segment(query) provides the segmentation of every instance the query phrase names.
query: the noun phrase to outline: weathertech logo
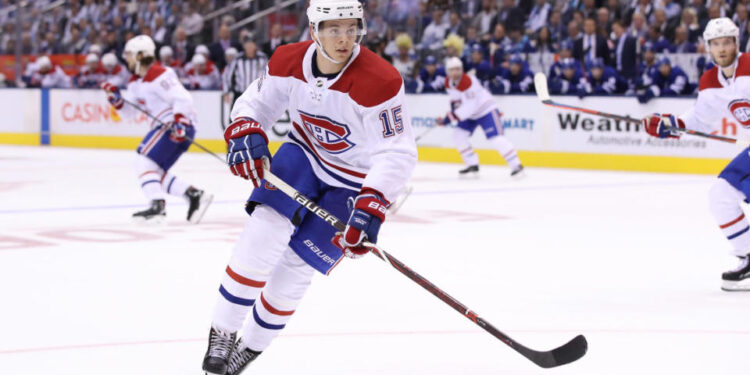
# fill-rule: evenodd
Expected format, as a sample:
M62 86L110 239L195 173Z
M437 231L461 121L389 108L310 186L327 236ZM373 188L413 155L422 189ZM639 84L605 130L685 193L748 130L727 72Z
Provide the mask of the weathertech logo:
M300 115L305 129L317 142L320 146L328 152L334 154L345 152L356 145L347 139L351 133L347 125L338 123L326 117L308 114L300 111Z
M732 114L735 118L742 126L746 128L750 128L750 101L746 99L737 99L729 103L729 109Z

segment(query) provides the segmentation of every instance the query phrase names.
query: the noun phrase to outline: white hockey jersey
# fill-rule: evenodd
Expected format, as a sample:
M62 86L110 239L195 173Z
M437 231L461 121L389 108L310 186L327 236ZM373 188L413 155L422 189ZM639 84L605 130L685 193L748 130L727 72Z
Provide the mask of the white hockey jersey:
M451 82L450 78L446 76L445 83L445 87L451 101L451 107L453 115L460 121L472 119L478 119L484 116L493 110L498 108L491 94L481 83L475 76L464 73L460 79L456 82Z
M51 69L45 73L42 73L37 67L32 72L30 76L30 87L53 88L72 88L72 80L59 66L53 65Z
M154 63L143 77L133 75L127 85L127 90L121 93L124 99L137 104L164 123L172 122L175 114L181 114L195 124L197 117L194 107L192 96L179 81L173 69L163 67L158 63ZM126 102L120 111L121 115L127 118L134 118L142 114ZM150 122L152 128L160 124L155 120Z
M131 74L125 66L121 64L116 64L112 70L103 69L104 71L103 80L117 87L122 88L126 87L131 78Z
M394 200L406 183L416 163L417 152L409 116L404 104L405 100L403 82L398 72L388 63L367 49L356 46L349 62L334 79L314 77L312 70L312 60L316 47L311 40L277 47L266 68L266 72L253 82L237 100L232 111L232 119L243 117L254 118L268 131L288 107L292 128L286 139L300 146L304 151L317 177L329 185L356 190L364 186L378 190L390 201Z
M212 90L217 90L221 88L221 79L218 70L215 65L211 64L205 67L203 73L199 73L195 67L193 67L187 71L185 80L184 81L189 89Z
M681 116L688 129L710 133L720 128L722 118L734 118L741 125L737 130L739 138L750 138L750 53L741 53L737 60L734 76L728 79L724 77L720 69L716 66L705 72L701 77L699 84L699 92L698 97L693 108Z

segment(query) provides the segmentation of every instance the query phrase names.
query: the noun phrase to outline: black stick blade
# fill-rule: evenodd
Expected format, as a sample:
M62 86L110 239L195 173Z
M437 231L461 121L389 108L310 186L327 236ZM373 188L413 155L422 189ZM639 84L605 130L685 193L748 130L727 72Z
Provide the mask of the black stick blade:
M588 348L588 344L586 338L582 335L578 335L567 343L549 352L537 352L532 354L529 358L538 365L543 368L551 368L567 364L576 361L585 355Z

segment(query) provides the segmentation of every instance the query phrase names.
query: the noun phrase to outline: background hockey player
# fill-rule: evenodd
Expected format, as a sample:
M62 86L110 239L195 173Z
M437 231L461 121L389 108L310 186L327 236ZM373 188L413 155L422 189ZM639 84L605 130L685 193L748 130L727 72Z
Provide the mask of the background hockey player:
M484 87L488 87L490 79L492 78L493 70L489 61L485 57L485 52L483 47L480 44L476 43L470 46L470 57L465 68L468 74L472 74L477 78ZM444 82L440 83L444 85Z
M154 42L147 35L140 35L128 41L124 47L123 56L134 75L127 86L127 91L121 93L118 87L108 82L102 84L110 103L125 117L140 115L140 111L125 102L138 103L143 109L168 125L164 127L154 120L151 124L152 128L144 138L138 147L135 168L142 190L151 203L148 209L133 214L134 220L143 221L160 222L166 217L165 202L165 194L183 197L188 201L187 220L194 223L199 222L212 199L212 195L204 193L168 171L181 155L188 149L195 134L194 122L196 117L191 96L179 82L175 72L156 63Z
M191 61L191 69L186 74L186 86L190 89L197 90L216 90L221 88L221 79L215 64L208 65L205 57L201 54L195 54Z
M444 118L437 118L438 125L444 125L454 122L459 122L454 131L454 142L464 162L467 166L459 171L460 176L477 175L479 170L479 158L469 141L470 136L478 126L482 127L487 138L508 164L511 169L511 176L519 176L524 169L512 143L503 136L503 128L501 120L501 115L490 92L482 86L476 77L464 73L460 59L454 57L447 60L446 65L447 77L445 81L445 86L450 98L451 109Z
M509 58L508 68L503 68L498 65L498 73L491 86L493 93L501 94L518 93L525 93L533 91L533 74L528 67L526 63L520 55L515 54Z
M48 56L42 56L37 59L35 63L30 64L30 72L27 78L28 86L30 87L53 88L68 88L72 87L72 80L58 65L53 65Z
M101 61L103 72L103 80L108 83L119 88L125 87L130 80L131 74L118 60L116 56L112 53L108 53L102 56Z
M252 181L255 187L246 206L250 217L235 247L219 289L220 295L214 312L203 369L212 374L238 374L266 348L285 326L302 298L316 271L327 275L343 256L360 257L368 252L361 241L377 242L379 229L385 218L387 207L403 189L416 163L417 153L407 109L401 75L387 62L359 44L365 32L362 4L355 0L312 0L307 12L311 41L284 45L276 49L264 74L253 82L237 100L232 110L233 123L224 131L229 151L227 157L232 173ZM263 180L264 164L269 162L273 173L337 217L349 218L345 232L338 233L327 223ZM265 130L273 126L287 108L293 125L286 141L271 159ZM234 343L240 328L243 336Z
M691 92L691 85L689 84L687 74L678 66L672 66L670 59L666 56L659 59L656 65L658 70L651 75L651 83L647 88L643 94L638 95L639 102L644 103L655 97L671 97L680 96Z
M549 81L549 90L551 94L576 94L580 86L583 82L583 75L579 63L572 58L566 58L560 61L560 69L562 73L561 75Z
M74 79L77 88L98 88L100 83L104 80L104 71L100 65L99 58L95 53L89 53L85 59L85 64L80 69L78 74Z
M679 118L669 114L654 114L643 119L644 127L649 134L661 138L675 138L681 135L676 132L671 132L664 127L669 126L711 132L718 129L722 118L735 118L742 126L739 132L747 134L750 122L750 54L740 54L738 49L739 29L729 18L718 18L709 21L703 35L711 57L717 66L705 72L700 79L699 93L694 108ZM726 272L722 276L724 290L750 290L741 281L750 277L750 263L747 258L750 253L750 226L741 207L742 201L747 202L750 197L750 182L747 178L750 173L750 149L745 149L727 165L709 191L709 206L717 224L732 246L732 254L740 259L739 265L736 269Z
M419 79L420 84L417 92L423 93L440 92L444 92L445 69L437 64L437 60L433 55L428 55L425 59L425 66L420 70Z
M578 94L580 98L587 95L598 95L621 94L625 92L628 88L627 81L620 77L613 67L605 66L602 58L597 58L589 64L588 69L583 82L578 86Z

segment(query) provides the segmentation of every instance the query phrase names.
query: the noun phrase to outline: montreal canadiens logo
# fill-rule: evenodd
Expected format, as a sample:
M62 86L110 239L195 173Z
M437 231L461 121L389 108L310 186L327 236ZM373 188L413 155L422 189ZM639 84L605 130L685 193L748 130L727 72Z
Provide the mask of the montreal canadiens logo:
M321 147L330 153L340 153L351 149L355 144L347 139L351 133L347 125L338 123L326 117L308 114L300 111L300 116L305 129L318 143Z
M740 122L742 126L746 128L750 128L750 101L746 99L738 99L729 103L729 109L732 114L738 122Z

